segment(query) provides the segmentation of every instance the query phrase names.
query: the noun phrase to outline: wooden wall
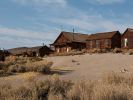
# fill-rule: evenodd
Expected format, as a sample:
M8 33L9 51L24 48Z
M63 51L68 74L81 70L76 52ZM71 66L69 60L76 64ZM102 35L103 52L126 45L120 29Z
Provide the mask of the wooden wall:
M122 48L133 49L133 32L127 31L128 32L124 33L121 39L121 44ZM126 48L124 45L124 39L127 39L128 41L128 46Z
M111 39L102 39L98 40L91 40L86 43L87 47L87 49L92 49L96 48L100 49L111 48Z

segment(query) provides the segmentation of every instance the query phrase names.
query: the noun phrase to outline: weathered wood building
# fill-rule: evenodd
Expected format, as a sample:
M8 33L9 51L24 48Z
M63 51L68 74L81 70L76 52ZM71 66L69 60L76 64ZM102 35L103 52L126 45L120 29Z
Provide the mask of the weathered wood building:
M29 47L23 47L10 49L8 50L12 55L17 56L22 56L35 57L42 57L46 55L48 55L54 52L54 51L49 48L49 47L45 45L46 46Z
M88 39L88 35L86 34L77 33L69 32L61 32L60 34L54 42L53 44L50 44L55 47L56 54L57 53L61 53L73 51L73 50L80 51L84 49L86 49L86 40Z
M133 49L133 29L128 28L124 33L121 38L121 47L124 48L129 49Z
M0 61L4 61L5 59L4 53L1 49L0 51Z
M0 61L5 61L5 58L11 54L6 50L0 50Z
M87 49L91 49L95 48L100 49L105 49L109 48L107 49L120 48L121 46L121 35L119 31L115 31L111 32L107 32L92 34L90 35L87 40Z
M52 49L45 45L46 46L40 46L28 48L27 54L32 57L44 57L44 56L52 54L54 51Z

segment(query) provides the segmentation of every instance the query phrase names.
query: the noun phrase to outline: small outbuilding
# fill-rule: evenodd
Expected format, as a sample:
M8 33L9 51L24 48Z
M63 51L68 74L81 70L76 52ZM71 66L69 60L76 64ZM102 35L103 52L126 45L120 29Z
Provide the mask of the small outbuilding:
M40 46L28 48L27 54L32 57L42 57L47 56L55 52L49 47L45 45L46 46Z
M133 49L133 29L129 28L124 32L123 36L122 34L121 43L121 47L127 49Z
M0 50L0 61L5 61L5 58L10 55L8 51L4 50Z

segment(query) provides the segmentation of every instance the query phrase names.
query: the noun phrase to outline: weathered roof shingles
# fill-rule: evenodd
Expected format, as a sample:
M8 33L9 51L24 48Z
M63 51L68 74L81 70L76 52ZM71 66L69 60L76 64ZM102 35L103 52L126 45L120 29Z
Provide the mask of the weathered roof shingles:
M118 31L111 31L113 32L108 32L100 33L92 34L89 36L87 40L92 40L105 39L109 39L113 37Z

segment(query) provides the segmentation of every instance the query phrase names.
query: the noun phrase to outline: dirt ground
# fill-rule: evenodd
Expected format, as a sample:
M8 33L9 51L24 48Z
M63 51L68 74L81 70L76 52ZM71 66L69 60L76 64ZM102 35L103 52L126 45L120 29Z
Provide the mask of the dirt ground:
M91 54L81 55L71 56L67 56L49 57L43 59L50 61L51 61L54 63L52 67L55 71L55 73L53 74L57 74L59 75L61 79L66 79L74 81L83 80L95 80L100 79L105 75L109 73L114 72L120 73L124 75L128 75L133 73L133 55L123 54L117 54L110 53L106 54L95 54L89 55ZM25 83L25 80L29 80L30 76L32 79L32 76L36 76L37 79L41 80L46 79L54 75L44 75L35 73L25 73L23 74L15 75L7 77L4 77L0 78L1 83L14 83L12 84L21 83Z
M66 79L75 80L98 79L102 77L108 73L115 72L121 73L127 75L125 74L129 74L133 73L133 56L131 55L125 54L117 54L110 53L106 54L95 54L89 55L91 54L81 55L71 56L67 56L49 57L44 59L47 59L49 61L54 61L53 68L58 69L60 69L61 72L60 73L61 78Z

